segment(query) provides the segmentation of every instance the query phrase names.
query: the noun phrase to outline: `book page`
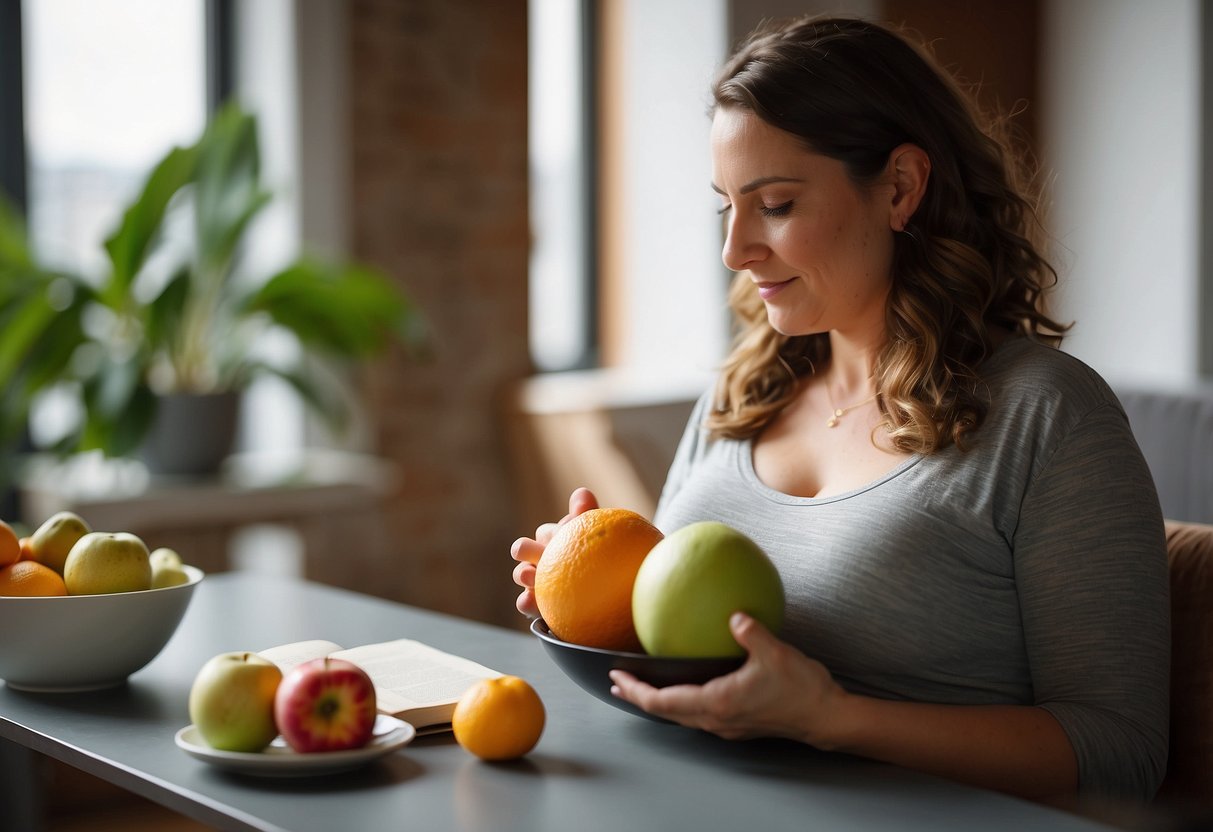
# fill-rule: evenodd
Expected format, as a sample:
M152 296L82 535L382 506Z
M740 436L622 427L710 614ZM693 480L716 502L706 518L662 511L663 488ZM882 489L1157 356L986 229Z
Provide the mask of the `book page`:
M380 711L408 719L408 711L414 711L415 724L448 720L454 705L471 684L480 679L503 675L479 664L410 639L401 639L343 650L333 655L356 663L370 675L375 684Z
M264 650L256 651L259 655L277 665L285 676L292 669L298 665L312 659L324 657L342 649L340 645L330 641L322 640L309 640L272 647Z

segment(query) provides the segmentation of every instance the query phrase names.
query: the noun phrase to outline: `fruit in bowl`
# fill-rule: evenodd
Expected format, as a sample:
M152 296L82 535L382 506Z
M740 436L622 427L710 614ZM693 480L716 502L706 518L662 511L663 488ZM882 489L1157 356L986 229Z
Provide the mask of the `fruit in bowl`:
M118 686L158 655L175 632L204 573L195 567L185 566L189 582L172 587L135 592L49 597L0 597L0 632L21 636L0 638L0 677L10 687L36 691L82 691Z
M64 580L58 573L41 563L26 560L17 562L0 569L0 597L63 596L68 594Z
M152 573L151 584L152 588L160 588L177 585L188 581L188 575L183 568L183 563L178 553L173 549L162 547L151 552L149 558Z
M134 535L107 535L85 531L75 538L62 562L69 580L52 567L64 542L82 527L57 515L34 532L31 558L24 558L27 545L20 546L23 558L0 568L0 631L11 635L0 639L0 678L10 687L38 691L91 690L119 685L158 655L175 632L204 573L192 566L180 566L187 579L176 585L152 590L147 547ZM6 551L4 529L0 527L0 551ZM77 544L84 544L69 569ZM38 531L43 532L40 549Z
M773 633L778 633L784 620L784 592L779 574L763 550L747 536L723 523L703 520L673 531L651 550L638 571L634 585L632 603L634 623L645 652L655 655L686 657L717 657L744 654L729 629L729 617L739 610L757 619Z
M534 593L539 613L557 637L570 642L603 649L638 651L640 647L632 617L632 592L636 574L649 551L662 539L662 533L636 512L618 508L601 508L587 511L564 523L548 543L536 567Z
M760 547L735 529L719 522L703 522L690 525L658 539L635 563L626 608L638 639L635 648L596 645L564 634L545 620L538 574L549 553L546 549L536 571L536 598L542 615L530 625L549 655L572 680L600 700L634 714L656 719L610 693L609 670L622 669L657 687L679 684L701 684L742 666L745 652L734 640L727 624L732 612L744 610L776 633L782 627L785 594L777 571Z
M63 575L68 595L83 595L140 591L152 588L152 570L147 546L137 536L127 533L90 532L79 539L73 546L64 564Z
M93 530L84 519L70 511L61 511L46 519L29 537L29 550L31 558L62 574L69 554L76 542Z
M13 564L22 559L24 545L23 540L9 524L0 519L0 568Z

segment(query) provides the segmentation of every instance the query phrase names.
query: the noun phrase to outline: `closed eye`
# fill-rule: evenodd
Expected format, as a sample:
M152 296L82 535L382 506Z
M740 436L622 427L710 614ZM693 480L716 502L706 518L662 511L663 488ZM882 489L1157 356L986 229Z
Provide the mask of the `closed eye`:
M789 214L794 203L790 200L782 204L775 206L762 206L760 210L764 217L782 217Z

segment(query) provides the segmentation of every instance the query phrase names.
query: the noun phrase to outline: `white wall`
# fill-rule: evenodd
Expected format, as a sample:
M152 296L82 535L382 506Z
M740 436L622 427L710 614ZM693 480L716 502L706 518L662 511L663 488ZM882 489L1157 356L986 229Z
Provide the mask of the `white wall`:
M1049 226L1061 244L1061 279L1055 307L1061 318L1077 322L1063 347L1093 366L1111 382L1183 383L1197 377L1199 345L1198 239L1200 120L1199 0L1045 0L1043 57L1043 160L1055 178Z
M275 197L256 222L256 243L244 253L243 268L258 278L270 275L304 252L339 259L347 255L349 199L347 30L345 5L324 0L261 0L236 5L237 95L246 108L257 114L264 181ZM279 379L265 378L253 382L242 405L241 446L262 451L289 453L308 445L333 445L355 450L366 446L368 429L360 409L352 406L353 422L348 432L334 437L308 412L295 392ZM293 360L300 352L294 340L286 337L265 347L276 360Z
M707 110L713 73L726 51L727 19L725 0L623 0L626 55L623 190L626 200L624 273L627 283L622 294L628 335L622 365L650 370L713 368L720 361L727 341L728 319L724 298L727 277L719 255L717 204L710 189L709 122Z
M628 328L623 366L645 371L698 373L715 370L728 348L729 320L726 298L730 276L721 262L721 221L717 214L718 200L711 191L710 124L711 82L732 44L762 20L822 11L871 16L879 5L877 0L622 0L627 51L625 154L623 164L627 205L625 314Z
M1062 277L1053 308L1060 319L1077 321L1064 346L1114 383L1184 384L1199 376L1199 307L1200 0L1043 0L1041 88L1042 159L1050 180L1051 205L1046 220L1057 241L1055 260ZM878 16L880 0L851 0L831 4L780 0L624 0L629 62L625 173L629 216L626 252L628 343L624 366L699 371L713 368L728 345L724 295L728 277L719 262L720 226L707 185L709 174L707 103L709 84L730 43L764 17L819 10Z

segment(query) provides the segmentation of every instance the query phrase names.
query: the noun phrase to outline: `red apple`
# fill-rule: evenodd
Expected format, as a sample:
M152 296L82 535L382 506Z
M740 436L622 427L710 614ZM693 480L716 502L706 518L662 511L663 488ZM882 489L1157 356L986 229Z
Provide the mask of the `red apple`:
M361 747L371 739L377 714L376 697L373 682L364 670L348 661L326 657L312 660L299 665L288 672L277 690L274 703L275 721L282 736L293 749L300 752L334 751Z

